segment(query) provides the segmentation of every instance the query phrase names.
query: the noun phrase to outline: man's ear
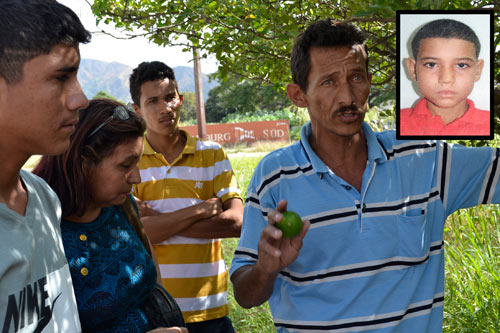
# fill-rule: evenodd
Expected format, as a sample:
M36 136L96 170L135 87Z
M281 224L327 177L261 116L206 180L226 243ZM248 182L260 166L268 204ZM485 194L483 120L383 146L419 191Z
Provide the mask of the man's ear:
M132 105L136 113L142 117L142 113L140 108L137 104L133 103L132 104Z
M299 85L294 83L289 83L286 88L288 97L296 106L304 108L308 106L307 100L305 95L302 89Z
M481 59L479 60L478 60L476 68L477 69L475 74L474 81L475 82L476 82L480 79L483 67L484 67L484 61L485 60Z
M180 103L182 106L184 99L184 95L179 95Z
M416 63L414 59L412 58L408 58L405 60L405 64L411 79L411 80L416 81L417 81L416 68Z

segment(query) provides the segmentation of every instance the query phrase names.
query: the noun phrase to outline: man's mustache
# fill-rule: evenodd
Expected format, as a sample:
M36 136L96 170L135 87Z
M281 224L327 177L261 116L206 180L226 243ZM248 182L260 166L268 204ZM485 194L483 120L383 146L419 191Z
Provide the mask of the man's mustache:
M344 113L349 111L359 113L364 113L364 110L356 105L355 103L350 104L352 105L345 106L345 105L340 107L335 111L335 115L337 115L341 113Z

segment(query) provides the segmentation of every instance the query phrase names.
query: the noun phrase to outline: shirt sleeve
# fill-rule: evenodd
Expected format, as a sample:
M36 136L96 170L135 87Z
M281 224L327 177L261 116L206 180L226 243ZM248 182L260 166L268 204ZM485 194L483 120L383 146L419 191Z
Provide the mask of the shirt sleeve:
M500 202L500 189L498 185L499 169L498 162L500 154L500 148L482 147L465 147L461 145L455 144L442 143L441 160L442 166L438 175L442 200L445 207L446 214L449 215L458 209L471 207L476 205Z

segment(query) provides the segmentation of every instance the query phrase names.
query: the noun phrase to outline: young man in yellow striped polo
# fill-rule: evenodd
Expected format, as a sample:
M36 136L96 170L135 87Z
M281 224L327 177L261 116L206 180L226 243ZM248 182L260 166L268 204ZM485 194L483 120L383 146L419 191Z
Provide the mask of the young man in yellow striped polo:
M173 69L161 62L142 62L133 72L130 78L130 88L135 110L145 119L147 126L144 154L140 163L141 183L134 186L134 194L138 199L143 223L157 255L164 286L176 299L183 312L189 332L233 332L232 323L228 317L227 294L228 274L222 255L220 238L239 237L242 222L243 206L235 176L227 156L219 144L193 137L178 127L183 97L179 92Z

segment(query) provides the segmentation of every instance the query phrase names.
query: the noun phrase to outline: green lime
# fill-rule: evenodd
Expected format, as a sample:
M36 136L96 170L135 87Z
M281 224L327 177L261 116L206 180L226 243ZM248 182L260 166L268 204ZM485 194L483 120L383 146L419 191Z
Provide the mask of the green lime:
M281 221L275 225L282 231L284 237L291 238L297 236L301 232L303 224L300 215L292 211L286 211L282 213L283 217L282 221Z

